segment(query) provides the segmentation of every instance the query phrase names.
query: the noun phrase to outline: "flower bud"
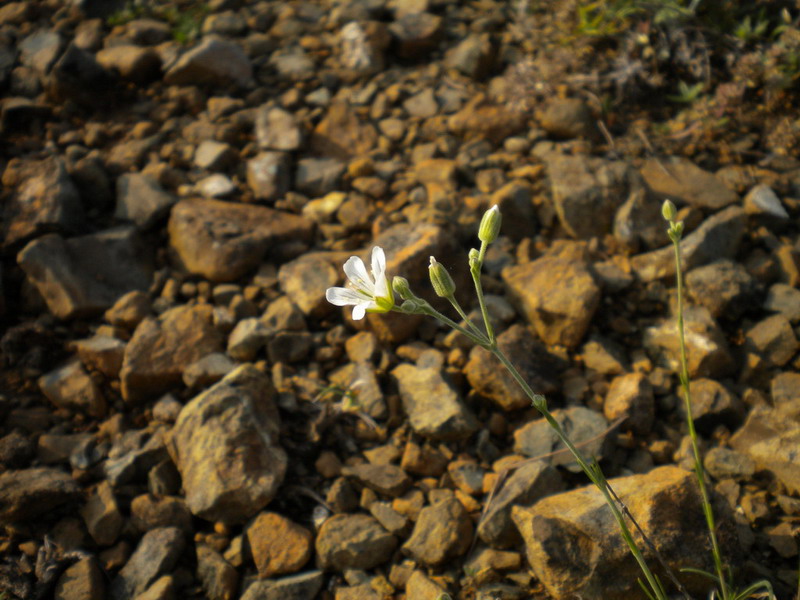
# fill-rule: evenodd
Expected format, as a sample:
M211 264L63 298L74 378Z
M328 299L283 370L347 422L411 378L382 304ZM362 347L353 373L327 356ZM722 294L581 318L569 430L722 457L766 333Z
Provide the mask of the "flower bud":
M669 200L665 200L662 206L662 214L663 218L667 221L674 221L677 215L677 211L675 205Z
M407 300L411 299L415 297L413 293L411 292L408 280L406 278L399 276L395 276L392 281L392 287L395 293L397 293L403 300Z
M452 298L456 288L454 281L445 268L441 263L437 262L435 258L430 256L429 276L436 295L443 298Z
M494 205L493 207L485 212L482 218L479 228L478 237L482 242L491 243L497 239L500 229L502 220L502 216L497 205Z

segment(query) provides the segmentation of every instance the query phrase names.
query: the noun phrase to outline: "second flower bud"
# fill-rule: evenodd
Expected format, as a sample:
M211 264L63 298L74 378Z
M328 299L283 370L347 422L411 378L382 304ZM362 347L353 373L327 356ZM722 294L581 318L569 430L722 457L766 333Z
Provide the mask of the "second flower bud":
M432 256L430 257L429 276L436 295L443 298L449 298L453 297L456 287L455 283L445 267Z

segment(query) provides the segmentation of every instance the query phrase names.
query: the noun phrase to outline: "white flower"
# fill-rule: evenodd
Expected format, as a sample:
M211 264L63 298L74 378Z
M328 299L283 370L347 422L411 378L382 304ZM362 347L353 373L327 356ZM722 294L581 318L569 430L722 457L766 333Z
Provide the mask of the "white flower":
M361 258L354 256L350 257L344 265L344 271L349 281L349 288L337 287L327 288L326 299L332 304L339 306L353 305L353 320L361 320L367 312L389 312L394 306L394 298L392 288L385 273L386 265L385 255L382 248L375 246L372 251L371 262L371 278Z

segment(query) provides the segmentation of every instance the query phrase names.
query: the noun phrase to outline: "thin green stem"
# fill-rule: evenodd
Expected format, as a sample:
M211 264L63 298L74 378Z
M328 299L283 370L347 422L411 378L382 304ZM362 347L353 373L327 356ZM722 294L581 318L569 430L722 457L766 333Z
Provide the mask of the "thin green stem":
M547 408L542 396L536 394L502 351L498 348L494 347L488 349L495 355L514 378L532 402L533 406L540 412L554 431L559 439L569 450L582 470L602 493L606 502L610 508L625 541L638 564L656 598L660 600L666 600L667 597L660 583L651 571L638 547L635 542L622 513L610 492L610 485L602 475L598 476L594 469L587 463L580 451L565 434L561 426Z
M461 317L462 319L475 334L481 336L485 335L473 322L466 314L457 300L455 296L451 296L448 300Z
M444 324L463 334L477 344L486 348L489 343L487 338L482 332L474 333L458 324L435 309L428 303L426 302L423 308L424 313L432 316Z
M478 259L470 265L470 270L478 298L481 312L489 341L492 346L496 346L496 340L494 332L486 305L480 278L480 274L488 244L482 241L479 253Z
M687 355L684 330L682 269L680 251L680 239L677 235L672 238L676 268L677 290L677 323L679 339L681 369L680 380L685 402L688 429L691 440L695 466L695 472L702 499L703 510L710 536L712 547L712 553L719 582L719 589L723 600L729 600L729 592L721 553L716 534L715 520L705 481L705 475L698 443L697 435L693 418Z

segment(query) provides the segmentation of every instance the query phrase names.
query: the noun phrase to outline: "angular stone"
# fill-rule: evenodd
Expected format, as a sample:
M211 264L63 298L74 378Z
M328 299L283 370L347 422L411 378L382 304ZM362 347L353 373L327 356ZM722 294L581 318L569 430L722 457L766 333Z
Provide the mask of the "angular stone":
M426 600L432 598L437 599L443 597L447 597L447 590L436 583L419 570L415 570L408 579L405 588L407 600Z
M139 173L126 173L117 177L117 209L113 216L124 221L132 221L142 229L149 229L168 213L170 208L175 202L175 198L166 192L157 181L148 175L143 175Z
M300 159L297 163L294 184L298 191L312 197L320 197L337 190L340 184L340 179L347 165L338 158L317 158L309 157Z
M747 193L743 201L745 212L749 214L764 215L783 220L789 219L789 215L777 195L769 185L761 183L755 186Z
M512 509L512 517L525 542L527 558L537 578L555 600L566 600L577 596L610 600L627 600L641 594L636 578L641 578L641 572L619 532L617 524L601 495L593 485L545 498L530 507L516 506ZM713 570L706 529L696 483L692 473L673 466L655 468L647 474L611 479L610 483L672 570L677 573L683 566ZM691 594L705 595L709 582L704 578L683 575L681 580ZM667 580L657 561L645 550L645 560L662 581ZM719 516L723 547L731 546L722 536L726 531L726 521ZM639 535L633 535L640 550L644 546Z
M291 152L300 149L303 141L303 134L293 114L281 108L266 105L259 108L256 115L255 128L256 139L260 148L266 150L270 150Z
M514 468L510 475L500 483L499 489L495 491L486 506L477 527L477 533L481 540L493 548L508 548L519 544L520 537L511 519L512 506L530 506L540 499L562 491L566 485L557 469L540 460L526 460Z
M215 385L186 404L173 428L168 449L181 475L188 505L193 514L209 520L237 523L246 521L272 500L283 480L288 460L286 453L278 444L280 420L273 398L274 389L268 377L250 365L242 365Z
M497 337L498 348L505 354L536 393L547 394L554 392L558 388L557 372L564 368L557 359L546 350L530 333L523 325L515 324ZM507 411L528 407L531 401L513 377L492 354L477 345L470 352L470 358L464 370L467 379L474 390Z
M278 279L282 290L295 305L307 316L319 318L331 313L333 306L325 299L325 289L335 286L339 283L339 277L336 270L329 261L321 257L305 256L282 265L278 272Z
M738 196L714 175L700 168L686 158L675 156L652 158L646 160L640 171L652 195L661 199L669 199L677 203L690 205L699 208L718 210L738 202Z
M457 45L447 52L444 61L446 66L457 70L465 75L474 79L481 79L488 75L493 65L496 53L489 33L478 34L474 33L468 36Z
M231 600L235 597L239 583L239 575L236 569L217 552L205 544L198 544L196 548L197 556L197 566L196 575L201 584L208 600Z
M262 512L246 527L246 533L251 553L260 577L264 578L294 573L298 571L307 563L311 556L313 536L310 531L279 514Z
M310 149L319 156L330 157L342 160L367 154L377 143L378 136L373 126L359 117L354 108L348 103L336 102L329 107L325 116L315 128L310 140Z
M17 260L30 282L34 284L44 298L50 311L60 319L82 318L95 315L110 307L122 295L130 291L148 289L152 276L152 268L149 260L150 250L145 248L133 228L117 228L66 240L57 234L48 234L29 243L17 256Z
M89 109L105 108L109 100L109 91L118 80L97 62L93 54L77 47L72 41L52 68L50 75L45 81L47 97L54 102L60 102L71 101Z
M467 438L478 429L479 425L474 415L460 398L457 392L443 377L439 369L420 367L408 364L401 364L391 371L391 375L396 379L404 409L413 430L424 437L437 440L460 439Z
M64 161L60 158L48 158L40 161L11 160L3 173L2 184L14 192L3 209L5 245L9 246L52 231L74 232L79 230L84 220L84 212L78 190L68 174Z
M622 418L621 427L632 431L638 435L647 435L651 430L655 417L655 401L651 384L643 373L637 372L618 376L612 380L604 401L603 408L604 415L610 423Z
M503 270L502 275L511 298L517 303L544 343L564 345L569 348L577 347L587 330L600 301L601 291L584 262L553 256L545 256L530 263L509 267Z
M284 196L290 187L290 156L284 152L269 151L262 152L247 162L247 182L256 199L263 200L275 200Z
M310 598L316 598L323 585L325 578L324 572L320 570L315 570L275 580L254 581L241 596L241 600L306 600Z
M341 54L340 61L343 66L357 75L367 75L376 73L384 67L384 52L390 41L390 37L385 24L378 21L371 21L365 22L351 21L341 28L340 35Z
M137 479L144 479L150 469L159 463L168 459L165 443L166 426L151 423L147 429L129 430L116 437L113 445L103 466L104 473L111 485L115 487L129 483Z
M789 320L793 324L800 322L800 289L788 285L783 283L776 283L771 286L768 291L767 296L763 304L763 308L771 312L776 312L781 314Z
M787 490L789 494L800 495L800 465L797 460L797 450L800 444L800 399L795 398L781 402L774 407L759 405L751 410L744 425L733 435L730 441L731 447L749 456L755 463L757 469L769 471Z
M552 411L552 416L560 425L567 437L582 449L583 454L601 460L605 454L608 432L608 424L603 415L582 406L575 406L565 409L556 409ZM527 423L514 432L514 452L535 458L553 466L562 465L572 472L581 471L572 455L563 445L545 419L541 418Z
M659 248L670 243L661 211L661 204L655 199L647 195L646 190L639 177L629 173L631 184L631 188L627 198L618 208L614 217L613 234L616 239L627 247L636 249L642 245L647 249Z
M734 257L744 234L745 220L744 210L737 206L730 206L708 218L695 230L684 237L680 244L683 270L687 271L715 260ZM671 244L662 248L634 256L631 260L631 267L639 279L646 282L675 276L674 250Z
M710 434L717 425L723 424L732 429L737 428L741 423L744 413L744 407L742 401L721 384L713 379L695 378L690 383L690 390L692 401L692 413L697 429L703 433ZM681 398L678 408L678 412L685 421L686 416L685 404Z
M238 44L221 39L215 36L209 36L204 38L200 44L182 55L167 71L164 76L164 82L169 85L197 85L224 86L232 84L244 88L252 84L253 80L252 66L249 60Z
M208 305L185 305L170 309L157 318L147 318L139 324L127 346L120 376L123 398L129 402L136 402L159 395L181 383L184 369L204 356L223 350L223 337L214 325L213 309Z
M737 451L721 447L716 447L708 451L704 458L704 466L708 473L717 480L732 479L739 481L748 481L753 475L755 471L755 463L751 458L744 454Z
M65 569L59 578L54 591L54 600L103 600L106 596L106 582L104 574L94 557L87 557L79 560Z
M499 143L523 130L528 120L528 114L508 106L487 104L482 101L470 103L448 119L448 129L455 134L463 136L466 140L485 139L493 143Z
M561 139L585 138L591 139L597 136L599 132L594 118L588 105L581 98L552 98L545 106L539 118L540 126L553 137Z
M471 546L473 535L473 526L471 518L462 504L455 496L450 496L422 509L411 535L403 546L403 551L413 557L416 561L429 566L439 565L453 558L463 555Z
M39 467L30 469L6 471L0 474L0 521L7 523L28 520L43 515L65 504L78 500L81 495L80 487L69 475L58 469L52 468Z
M43 394L57 407L80 411L93 417L100 418L105 416L107 408L107 403L99 387L84 369L79 359L73 358L69 362L39 378L38 383Z
M146 533L142 538L133 554L111 584L110 595L113 600L132 600L144 592L163 575L172 572L184 550L185 544L184 535L179 529L172 527L154 529Z
M275 334L272 330L260 320L256 318L247 318L238 322L228 339L227 352L229 356L235 360L242 362L250 362L254 360L257 354L267 343L267 341Z
M800 345L789 321L785 316L778 314L766 318L751 327L746 334L746 341L749 346L771 364L780 367L786 365L797 352Z
M223 170L236 161L239 155L234 148L226 143L213 140L204 140L196 147L193 159L195 165L201 169L214 170Z
M77 353L84 366L97 371L112 379L118 377L123 361L126 344L121 340L107 336L96 335L96 336L72 342L71 346Z
M185 385L191 389L213 385L236 368L237 365L226 355L220 352L216 352L208 355L191 364L183 371L182 378Z
M408 59L419 59L427 57L436 46L443 32L443 17L426 12L415 12L403 15L390 24L388 28L395 42L398 56Z
M44 29L41 29L29 35L19 43L20 57L20 62L24 65L32 68L42 74L47 73L57 58L63 46L63 41L59 33L55 31Z
M339 571L350 569L371 569L389 560L397 546L397 538L387 532L373 517L362 514L336 514L325 521L318 532L316 540L316 552L323 568Z
M345 476L354 478L363 485L380 494L393 497L401 496L411 486L411 480L401 468L391 464L365 464L343 467L341 473Z
M112 72L118 73L122 78L141 84L154 80L160 75L161 65L161 59L157 51L153 48L130 45L121 45L102 49L96 54L96 61L104 68Z
M691 300L708 308L713 318L722 317L731 320L736 320L749 308L754 307L758 295L756 282L744 266L729 259L721 259L710 264L692 269L685 276L687 295Z
M236 280L259 264L268 250L278 244L290 241L308 241L312 235L313 223L302 217L273 210L266 207L207 199L181 200L173 207L168 226L171 247L187 270L215 282L223 282Z
M106 320L112 325L133 330L146 317L150 314L152 306L149 296L143 291L136 290L122 295L105 313Z
M735 365L725 335L705 307L689 307L684 312L685 337L689 374L691 378L700 377L721 378L728 374ZM679 360L680 354L676 318L670 318L644 330L643 343L646 349L665 358L671 370L677 372L680 368Z
M329 376L331 383L352 391L355 396L354 401L358 404L358 409L375 419L383 419L387 417L388 411L382 390L374 368L367 362L357 362L348 364L330 373Z
M117 539L124 523L124 519L120 511L113 491L108 481L102 481L97 487L87 502L81 509L80 513L86 525L88 532L99 546L111 546Z
M148 494L142 494L132 499L130 507L131 515L130 524L143 533L159 527L176 527L184 532L187 536L191 536L194 532L193 518L183 498L166 496L158 497Z

